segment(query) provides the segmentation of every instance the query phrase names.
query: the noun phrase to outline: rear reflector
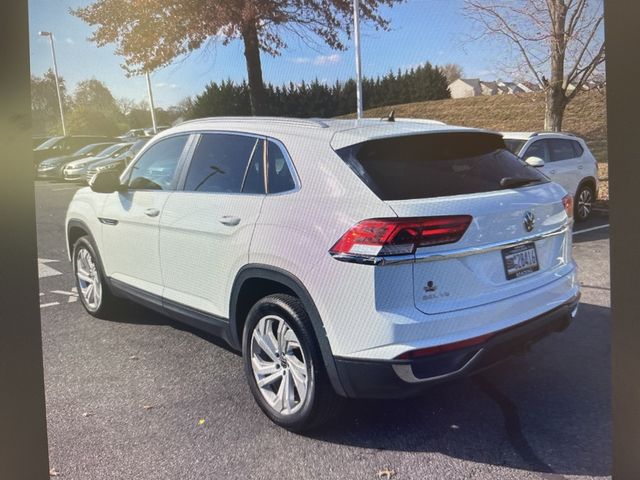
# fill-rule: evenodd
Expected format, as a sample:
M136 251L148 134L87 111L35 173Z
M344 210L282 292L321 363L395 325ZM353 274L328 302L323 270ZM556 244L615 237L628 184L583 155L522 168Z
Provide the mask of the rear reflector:
M470 215L458 215L454 216L417 217L405 218L388 218L372 219L361 221L345 233L334 245L330 250L331 255L383 256L414 254L418 247L441 245L459 241L467 229L472 219Z
M427 348L408 351L396 357L397 359L408 360L414 359L461 349L468 347L480 345L484 343L492 337L496 333L492 333L481 336L472 338L457 342Z

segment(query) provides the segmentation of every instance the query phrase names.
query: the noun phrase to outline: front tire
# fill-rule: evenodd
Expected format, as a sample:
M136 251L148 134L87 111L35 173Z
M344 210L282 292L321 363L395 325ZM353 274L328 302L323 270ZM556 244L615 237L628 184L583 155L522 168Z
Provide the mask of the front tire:
M589 185L582 185L576 194L574 201L574 214L576 221L581 222L587 220L591 215L593 208L593 204L595 201L595 193L593 188Z
M336 394L325 371L321 355L308 315L299 299L286 294L274 294L261 299L253 306L248 315L243 335L243 357L246 377L255 400L264 413L276 424L291 431L299 432L317 427L327 421L338 412L343 399Z
M72 260L73 258L73 269L78 295L83 306L92 316L99 318L105 318L108 314L112 312L117 302L116 298L112 295L106 282L104 273L101 268L99 260L94 246L89 236L82 236L76 242L73 247Z

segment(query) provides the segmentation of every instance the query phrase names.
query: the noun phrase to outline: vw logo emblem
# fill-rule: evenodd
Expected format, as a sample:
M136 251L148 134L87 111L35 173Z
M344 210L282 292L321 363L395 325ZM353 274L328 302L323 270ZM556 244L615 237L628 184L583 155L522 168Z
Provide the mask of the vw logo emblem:
M535 218L534 214L530 211L527 211L524 216L524 219L523 223L524 227L527 232L531 232L534 228L535 224Z

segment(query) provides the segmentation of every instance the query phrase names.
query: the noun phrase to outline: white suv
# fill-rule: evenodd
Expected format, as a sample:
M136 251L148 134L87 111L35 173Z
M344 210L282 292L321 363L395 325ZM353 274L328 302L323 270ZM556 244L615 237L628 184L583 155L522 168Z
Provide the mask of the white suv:
M564 190L508 151L500 134L424 121L304 120L253 117L205 119L187 122L156 135L120 176L110 171L99 172L71 201L66 220L67 244L83 306L96 317L108 315L119 296L135 300L174 318L218 335L243 354L247 380L258 405L275 423L295 431L316 426L336 412L343 398L388 398L412 395L435 383L474 372L524 348L549 332L563 330L577 311L579 287L571 254L573 203Z
M597 160L590 151L584 140L570 133L530 132L502 132L507 148L531 165L538 168L553 181L559 184L574 197L575 217L577 221L584 221L591 215L598 190L598 173Z

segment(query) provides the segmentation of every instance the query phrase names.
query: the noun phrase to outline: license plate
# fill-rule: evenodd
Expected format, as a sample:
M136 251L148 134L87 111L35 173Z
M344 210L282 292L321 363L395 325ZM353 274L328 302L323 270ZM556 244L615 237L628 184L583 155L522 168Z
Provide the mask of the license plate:
M510 280L521 277L539 270L537 255L534 242L533 244L532 242L514 247L503 249L502 254L505 271L507 279Z

